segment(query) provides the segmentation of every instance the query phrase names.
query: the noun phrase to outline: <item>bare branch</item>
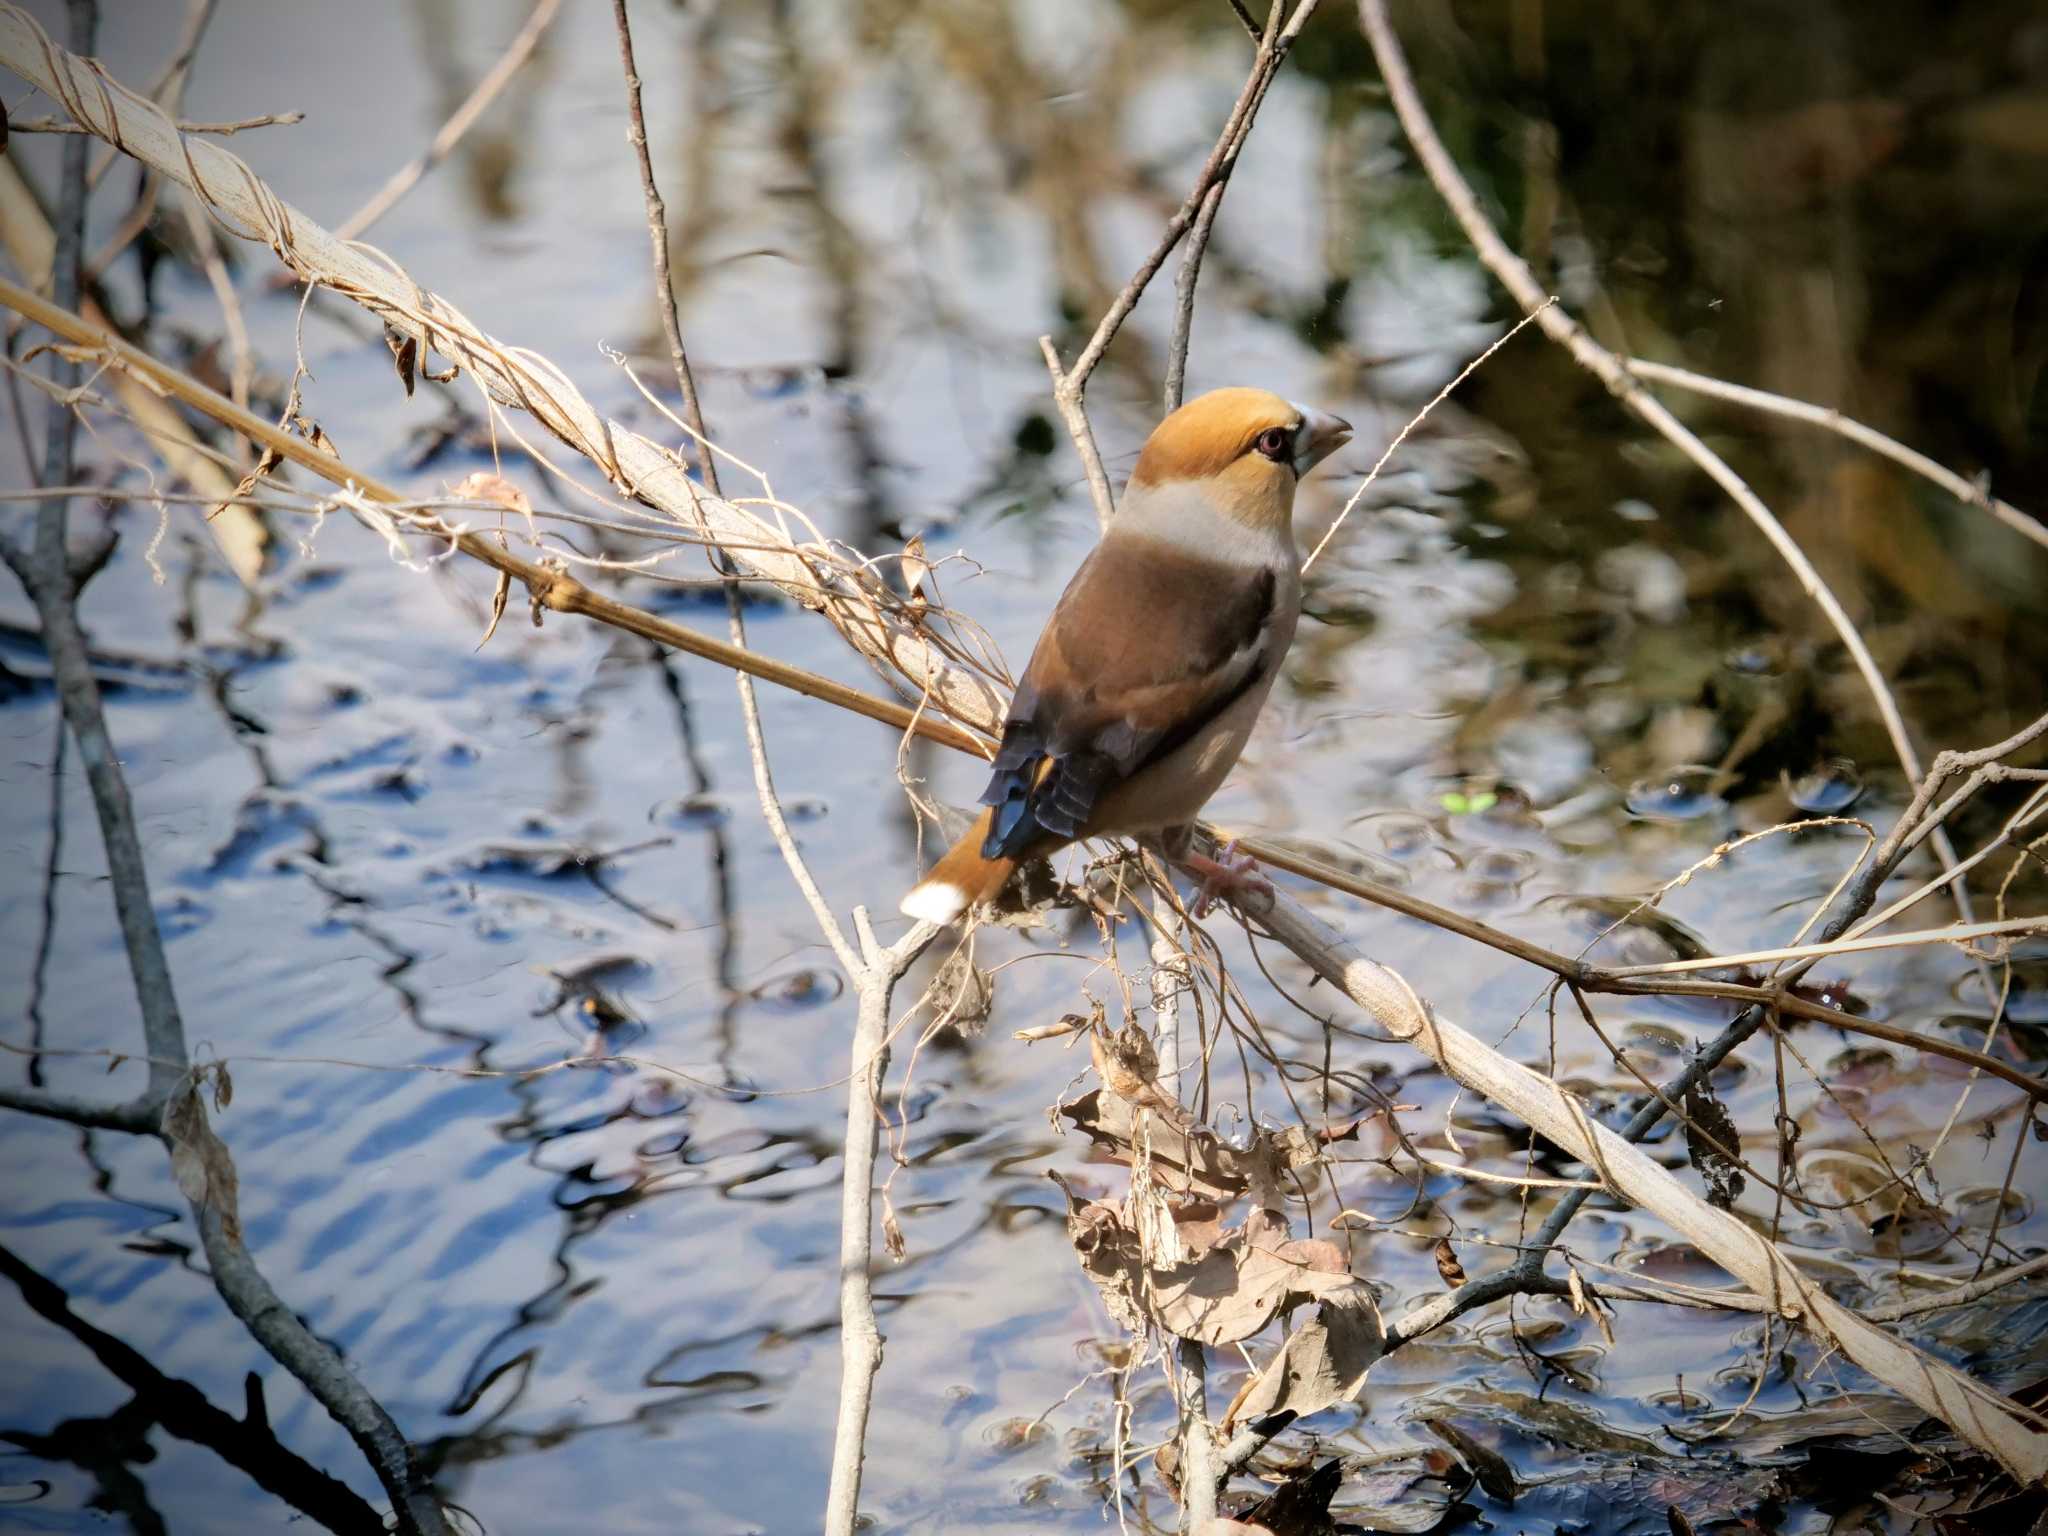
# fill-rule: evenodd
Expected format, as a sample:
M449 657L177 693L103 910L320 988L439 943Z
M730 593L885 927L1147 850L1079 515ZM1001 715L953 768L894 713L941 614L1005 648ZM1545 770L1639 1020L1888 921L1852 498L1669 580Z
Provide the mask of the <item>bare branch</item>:
M831 1474L824 1525L826 1536L852 1536L858 1527L858 1505L865 1450L865 1433L884 1344L876 1318L871 1287L873 1168L880 1126L878 1093L887 1062L889 1023L894 986L941 930L936 924L919 923L888 949L873 936L864 907L854 909L854 922L864 960L856 975L860 1003L851 1053L855 1071L850 1085L843 1149L840 1276L842 1370Z
M1181 1493L1180 1531L1201 1535L1217 1517L1217 1497L1221 1480L1213 1426L1209 1420L1206 1386L1206 1361L1201 1343L1184 1337L1178 1343L1179 1440L1181 1451L1179 1478Z
M1822 407L1774 393L1731 383L1670 365L1630 357L1624 366L1638 378L1742 405L1775 416L1801 421L1833 432L1903 466L1947 491L1959 501L1979 508L2034 542L2048 548L2048 525L1991 494L1983 484L1973 482L1890 437L1831 408Z
M1909 779L1923 776L1919 756L1889 688L1868 648L1837 598L1761 499L1732 469L1639 384L1620 358L1603 348L1562 306L1553 306L1530 270L1494 229L1433 127L1387 16L1384 0L1359 0L1362 23L1400 121L1427 175L1457 220L1480 259L1526 313L1631 410L1712 478L1766 537L1828 619L1861 674Z
M438 131L424 152L395 172L371 198L337 227L336 238L356 241L410 191L423 176L451 152L503 88L525 64L560 7L561 0L537 0L533 10L504 53Z
M0 1085L0 1109L13 1109L40 1116L62 1120L85 1128L111 1130L137 1134L155 1134L159 1131L160 1108L145 1100L111 1104L86 1101L33 1089L21 1089Z
M681 335L675 301L665 207L654 177L642 107L641 85L635 62L626 0L613 0L614 17L626 87L629 119L627 138L636 155L653 256L656 302L670 350L672 364L690 423L700 445L708 443L700 401ZM715 460L707 448L700 448L700 464L706 483L714 495L722 495Z
M1979 1300L2007 1286L2048 1273L2048 1255L2042 1255L1963 1285L1951 1287L1927 1295L1862 1309L1862 1315L1871 1322L1889 1322Z
M1168 409L1178 404L1187 348L1187 325L1191 324L1193 294L1201 259L1222 193L1264 98L1288 52L1320 1L1302 0L1284 25L1280 22L1285 0L1272 0L1250 73L1187 198L1168 222L1158 241L1113 301L1071 369L1063 368L1050 337L1040 337L1058 409L1080 456L1100 521L1105 527L1113 514L1113 498L1084 408L1086 383L1123 323L1175 246L1200 221L1199 239L1190 248L1177 285L1181 291L1166 390Z
M270 126L294 125L303 121L306 115L302 109L229 121L200 122L181 119L176 123L180 132L218 136L229 136L244 131ZM90 130L70 120L46 117L34 119L9 121L9 132L25 134L90 134Z

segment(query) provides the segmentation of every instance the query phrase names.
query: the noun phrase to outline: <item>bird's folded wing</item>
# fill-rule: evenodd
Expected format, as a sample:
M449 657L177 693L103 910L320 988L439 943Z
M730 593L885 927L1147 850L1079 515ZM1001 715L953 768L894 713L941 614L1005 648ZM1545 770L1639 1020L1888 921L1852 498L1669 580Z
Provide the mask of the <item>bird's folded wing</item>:
M1015 856L1044 833L1067 839L1080 835L1101 792L1186 743L1260 678L1274 660L1269 651L1277 581L1273 568L1212 561L1141 536L1120 537L1113 529L1077 572L1042 634L1012 704L985 803L995 808L983 856Z

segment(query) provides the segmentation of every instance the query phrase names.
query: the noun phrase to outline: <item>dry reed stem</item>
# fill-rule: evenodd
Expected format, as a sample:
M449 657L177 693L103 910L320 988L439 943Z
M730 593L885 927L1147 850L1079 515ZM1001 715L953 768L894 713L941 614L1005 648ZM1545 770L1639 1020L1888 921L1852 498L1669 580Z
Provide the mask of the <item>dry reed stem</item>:
M187 134L230 136L243 131L264 127L296 125L304 120L306 114L301 109L229 121L202 122L179 119L177 125L179 131ZM10 120L8 127L10 133L31 134L90 134L90 130L68 119L40 118L24 120Z
M425 516L412 527L524 583L536 606L559 612L583 614L627 632L748 673L971 754L988 755L986 742L945 722L790 665L724 644L592 589L559 570L521 560L490 539ZM350 493L352 510L403 510L432 504L409 499L333 456L249 413L238 411L231 402L113 335L43 301L20 287L0 278L0 303L59 335L92 348L99 355L276 451L280 456L327 479ZM774 553L788 547L767 542L757 548Z
M1399 975L1378 964L1284 897L1265 902L1253 896L1245 901L1247 911L1324 978L1348 994L1379 1026L1428 1055L1449 1077L1503 1107L1595 1171L1616 1195L1655 1215L1757 1294L1775 1300L1781 1315L1804 1323L1863 1369L1940 1419L2026 1482L2048 1478L2048 1437L2027 1422L2024 1409L1944 1363L1883 1332L1830 1298L1775 1247L1733 1215L1713 1208L1639 1148L1595 1121L1575 1097L1543 1075L1508 1059L1467 1031L1433 1013ZM1436 1302L1449 1316L1451 1297Z
M95 64L63 54L18 5L0 5L0 60L50 94L82 121L181 185L193 187L232 231L270 245L305 280L323 283L381 316L399 332L475 375L495 404L526 412L602 469L614 486L664 512L683 528L705 523L722 546L746 551L741 562L780 586L799 602L826 613L863 655L903 675L942 712L970 720L998 720L997 695L987 681L953 660L926 627L890 610L877 592L832 565L829 551L795 546L779 529L740 505L702 492L674 453L617 423L604 419L554 366L535 354L487 338L449 304L421 290L398 268L368 248L343 242L272 193L239 159L215 145L180 139L160 110L112 80Z

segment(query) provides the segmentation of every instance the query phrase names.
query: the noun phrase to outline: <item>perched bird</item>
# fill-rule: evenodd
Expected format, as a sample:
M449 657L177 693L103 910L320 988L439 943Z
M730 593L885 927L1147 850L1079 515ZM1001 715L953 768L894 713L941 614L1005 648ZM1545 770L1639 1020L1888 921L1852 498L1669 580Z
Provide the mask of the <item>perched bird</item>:
M1068 584L1036 645L1008 713L980 818L900 904L910 917L945 923L996 895L1019 865L1085 837L1174 831L1191 823L1237 761L1293 637L1300 604L1299 558L1291 526L1298 479L1350 438L1349 423L1255 388L1227 388L1205 394L1174 411L1148 437L1110 528ZM1180 862L1204 876L1205 894L1245 882L1244 866L1188 857Z

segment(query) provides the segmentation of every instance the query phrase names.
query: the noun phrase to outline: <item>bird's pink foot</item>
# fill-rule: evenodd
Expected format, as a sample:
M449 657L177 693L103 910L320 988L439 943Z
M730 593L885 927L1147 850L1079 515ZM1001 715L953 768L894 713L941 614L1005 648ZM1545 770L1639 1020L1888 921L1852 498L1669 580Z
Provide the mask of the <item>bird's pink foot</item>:
M1269 881L1257 873L1258 861L1251 855L1237 851L1234 844L1224 844L1218 851L1219 857L1214 859L1190 852L1178 861L1185 870L1199 878L1200 883L1191 912L1198 919L1206 916L1219 899L1250 891L1272 896L1273 888Z

